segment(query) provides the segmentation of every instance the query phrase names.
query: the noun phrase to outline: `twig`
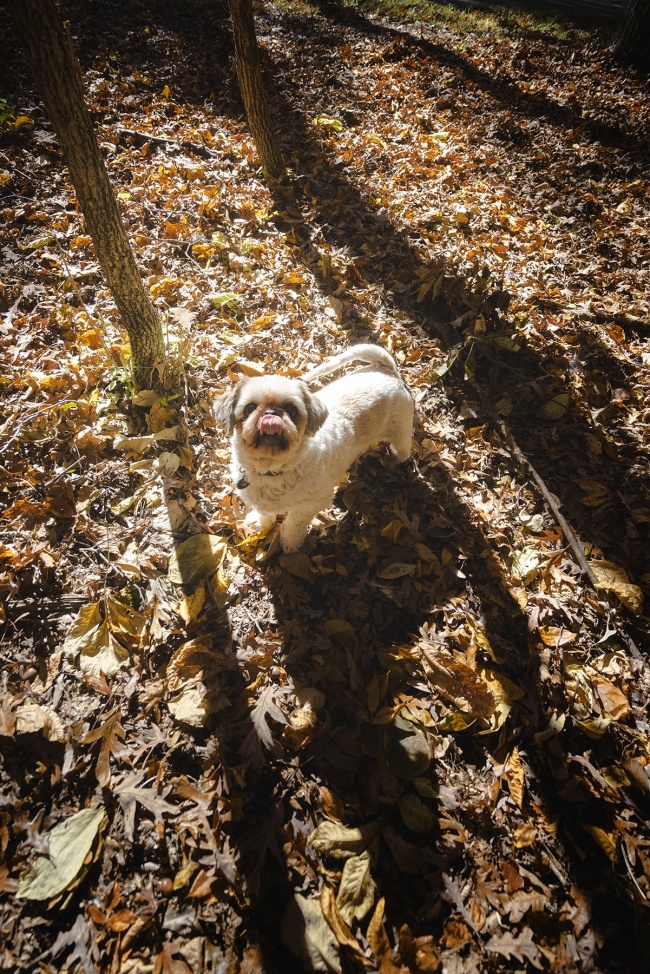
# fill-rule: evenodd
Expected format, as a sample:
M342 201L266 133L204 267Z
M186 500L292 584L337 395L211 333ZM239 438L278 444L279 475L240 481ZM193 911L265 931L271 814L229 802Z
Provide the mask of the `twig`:
M505 422L495 415L493 418L518 462L526 468L542 494L545 502L553 514L576 558L581 570L592 586L597 588L597 578L588 563L581 545L572 529L561 512L554 497L547 487L544 481L531 462L520 449L511 431Z
M143 132L122 128L117 130L118 136L130 138L141 145L150 142L156 145L166 147L183 148L205 158L217 158L219 154L200 144L187 140L174 140L161 136L156 136L151 133Z
M600 324L611 322L625 328L634 328L645 331L650 330L650 321L631 315L619 312L608 312L604 310L580 308L576 311L568 308L564 305L551 299L545 298L537 298L538 305L543 308L559 312L566 312L570 311L578 316L587 318Z
M509 427L498 415L495 409L478 388L477 383L472 383L480 399L483 408L500 431L515 458L522 467L528 471L542 495L547 506L552 513L574 555L583 574L593 588L597 589L597 579L586 558L583 549L574 532L561 512L555 498L536 469L519 447Z

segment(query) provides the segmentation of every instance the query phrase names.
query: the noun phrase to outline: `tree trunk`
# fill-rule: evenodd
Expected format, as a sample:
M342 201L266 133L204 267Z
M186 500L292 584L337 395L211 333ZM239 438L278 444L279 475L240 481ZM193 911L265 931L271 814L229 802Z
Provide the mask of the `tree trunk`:
M7 0L6 5L25 51L34 79L58 138L97 257L130 341L134 381L138 388L162 386L166 354L161 324L144 286L130 246L84 98L83 76L69 36L64 26L55 0Z
M615 40L615 48L620 57L645 72L650 71L650 3L646 0L630 0L626 16L619 30Z
M252 0L229 0L235 43L238 81L251 133L266 177L275 180L279 179L284 170L284 164L273 127L263 84L253 15Z

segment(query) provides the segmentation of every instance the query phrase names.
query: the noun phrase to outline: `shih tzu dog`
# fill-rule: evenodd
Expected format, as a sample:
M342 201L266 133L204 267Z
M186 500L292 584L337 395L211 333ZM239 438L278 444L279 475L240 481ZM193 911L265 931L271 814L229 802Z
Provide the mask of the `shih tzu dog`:
M357 457L379 442L387 442L397 463L407 459L411 451L414 410L412 399L400 377L394 359L380 346L362 344L353 346L297 380L275 375L243 379L217 403L216 415L231 437L231 472L239 495L254 513L247 522L260 530L273 524L280 513L286 515L280 530L281 546L285 552L295 551L302 545L312 518L331 504L337 484ZM308 385L352 362L360 362L367 366L338 378L314 393Z

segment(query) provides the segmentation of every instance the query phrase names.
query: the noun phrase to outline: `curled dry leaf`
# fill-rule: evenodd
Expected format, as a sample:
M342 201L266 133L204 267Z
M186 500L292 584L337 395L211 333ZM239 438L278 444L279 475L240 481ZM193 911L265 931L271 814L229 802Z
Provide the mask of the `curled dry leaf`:
M20 705L15 712L15 733L19 735L28 733L41 732L46 739L52 741L63 741L65 737L65 730L58 716L51 708L41 705L29 703Z

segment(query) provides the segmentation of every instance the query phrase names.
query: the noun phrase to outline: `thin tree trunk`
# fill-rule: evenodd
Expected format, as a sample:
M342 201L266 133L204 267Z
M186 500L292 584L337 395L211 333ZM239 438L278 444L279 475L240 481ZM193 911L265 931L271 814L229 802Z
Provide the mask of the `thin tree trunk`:
M253 16L252 0L229 0L235 42L238 80L251 134L255 143L263 171L268 178L278 180L284 171L284 162L275 136L263 83Z
M630 0L626 16L617 34L615 41L615 48L620 57L645 72L650 71L650 0Z
M112 294L131 345L134 380L138 388L161 386L166 354L161 324L143 284L118 208L85 101L81 69L55 0L7 0L6 5L26 54L35 82L57 135L100 266Z

